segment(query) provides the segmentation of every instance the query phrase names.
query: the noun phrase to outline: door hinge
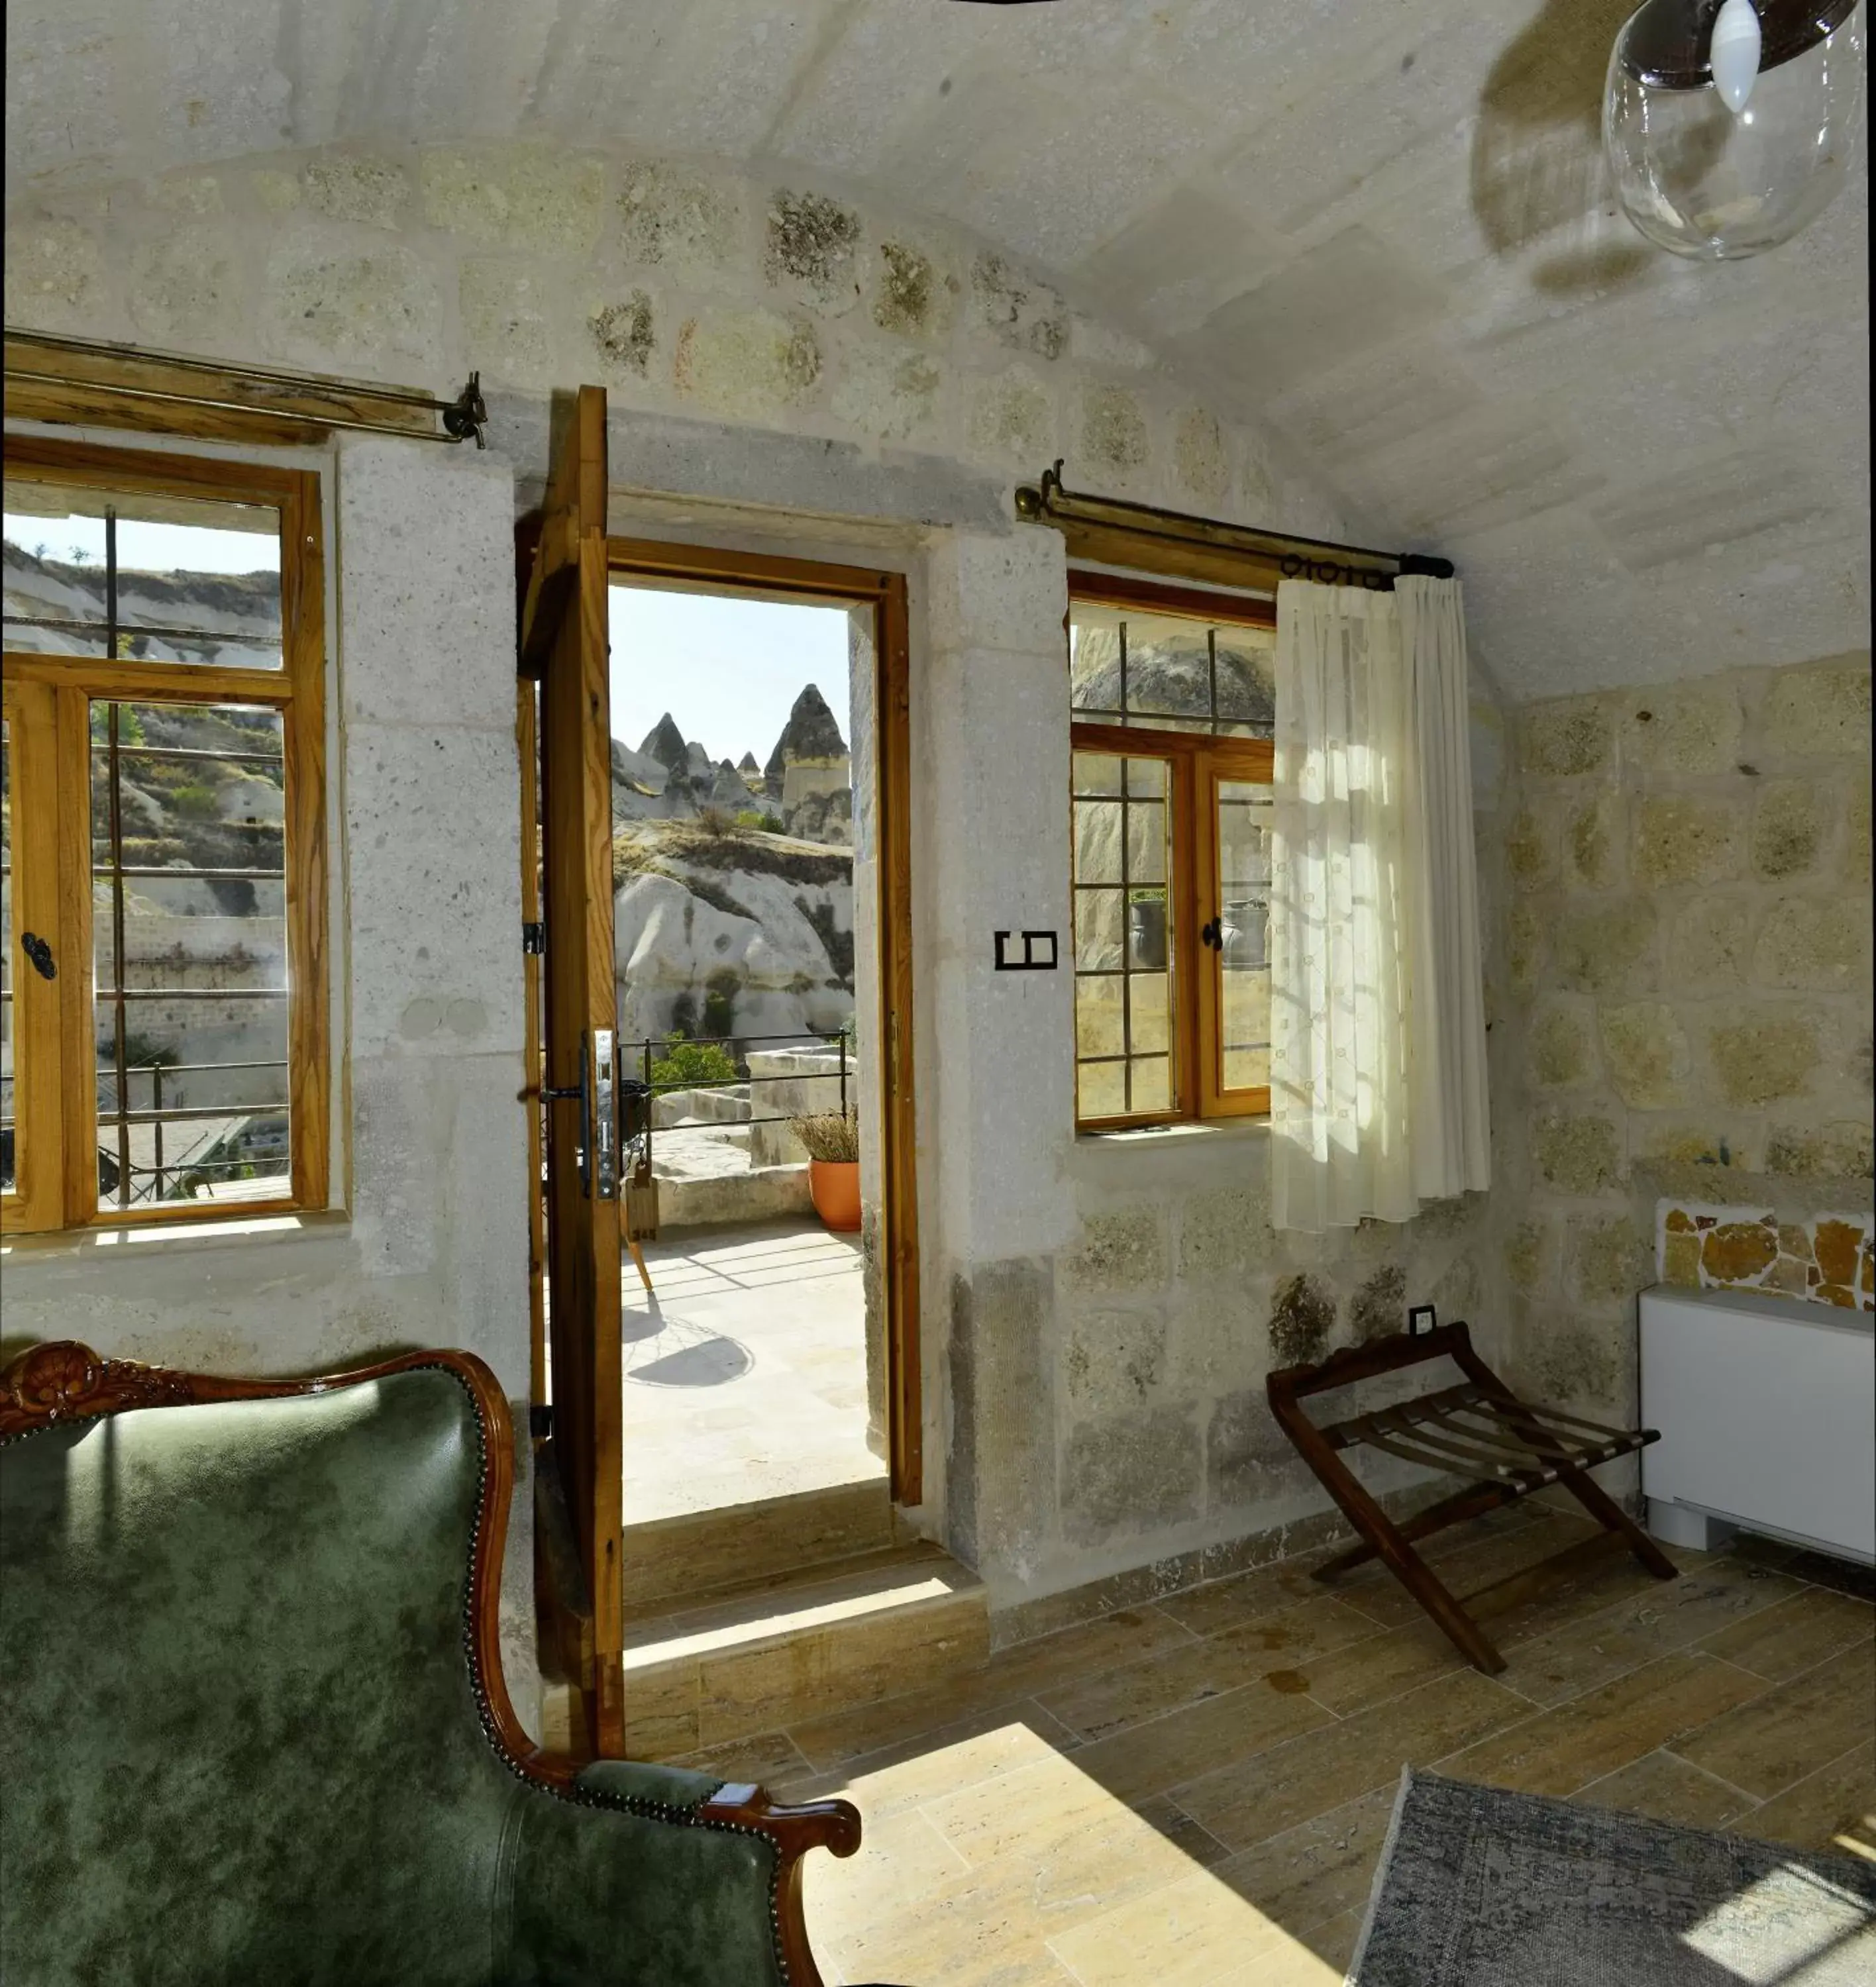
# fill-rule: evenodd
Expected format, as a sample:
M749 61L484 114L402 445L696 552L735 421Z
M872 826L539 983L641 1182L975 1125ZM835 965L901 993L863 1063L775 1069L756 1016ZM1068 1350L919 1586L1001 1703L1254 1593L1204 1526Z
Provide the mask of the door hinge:
M543 1440L551 1438L553 1432L553 1411L551 1404L531 1404L528 1415L530 1435L534 1439Z
M525 956L543 956L545 952L545 923L539 921L525 921L521 926L523 952Z

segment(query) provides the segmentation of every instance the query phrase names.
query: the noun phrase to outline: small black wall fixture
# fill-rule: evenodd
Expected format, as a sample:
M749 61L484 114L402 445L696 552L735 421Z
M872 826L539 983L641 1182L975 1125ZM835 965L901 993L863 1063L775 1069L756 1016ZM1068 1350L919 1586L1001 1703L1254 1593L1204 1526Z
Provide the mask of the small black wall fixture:
M1037 928L1016 933L1004 929L994 933L995 970L1000 971L1058 970L1058 935L1054 930ZM1012 937L1021 937L1021 956L1013 956Z

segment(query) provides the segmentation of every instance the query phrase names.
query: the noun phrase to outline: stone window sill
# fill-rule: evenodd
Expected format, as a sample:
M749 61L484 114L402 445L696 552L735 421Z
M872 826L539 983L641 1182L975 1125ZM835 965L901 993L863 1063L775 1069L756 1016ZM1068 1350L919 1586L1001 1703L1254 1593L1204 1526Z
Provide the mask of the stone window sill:
M146 1260L153 1255L194 1252L205 1249L275 1245L293 1238L344 1239L350 1232L350 1218L344 1209L231 1216L226 1219L7 1235L0 1243L0 1260L18 1263L46 1260Z
M1268 1118L1252 1117L1206 1121L1189 1121L1166 1125L1077 1133L1077 1145L1092 1149L1137 1150L1158 1148L1189 1149L1194 1143L1230 1142L1260 1140L1269 1135Z

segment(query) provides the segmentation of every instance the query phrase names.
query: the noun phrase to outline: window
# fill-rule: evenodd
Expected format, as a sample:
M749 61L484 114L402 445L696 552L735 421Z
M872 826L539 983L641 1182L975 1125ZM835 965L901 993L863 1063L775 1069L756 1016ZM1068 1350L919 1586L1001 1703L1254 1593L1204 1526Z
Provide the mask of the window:
M1069 619L1077 1125L1085 1130L1268 1112L1270 986L1267 948L1274 612L1265 602L1075 572Z
M328 1186L322 694L323 600L318 477L304 472L8 437L5 470L4 967L0 971L0 1218L9 1230L323 1206Z

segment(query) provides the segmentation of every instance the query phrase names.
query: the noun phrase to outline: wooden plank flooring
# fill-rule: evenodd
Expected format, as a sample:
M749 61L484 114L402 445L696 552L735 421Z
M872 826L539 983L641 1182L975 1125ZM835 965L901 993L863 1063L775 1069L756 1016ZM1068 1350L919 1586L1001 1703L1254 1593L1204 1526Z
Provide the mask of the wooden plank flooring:
M817 1855L807 1865L808 1922L828 1982L946 1982L946 1987L1333 1987L1352 1952L1402 1763L1804 1847L1855 1844L1876 1858L1876 1610L1856 1572L1757 1543L1716 1557L1675 1550L1683 1577L1663 1584L1594 1547L1591 1527L1564 1513L1523 1506L1448 1533L1429 1557L1498 1641L1509 1667L1490 1680L1463 1665L1385 1573L1370 1567L1326 1587L1308 1579L1308 1559L1269 1567L1009 1648L942 1684L683 1762L768 1784L780 1799L845 1793L865 1817L865 1847L846 1864ZM1557 1584L1528 1578L1533 1563L1564 1554Z

